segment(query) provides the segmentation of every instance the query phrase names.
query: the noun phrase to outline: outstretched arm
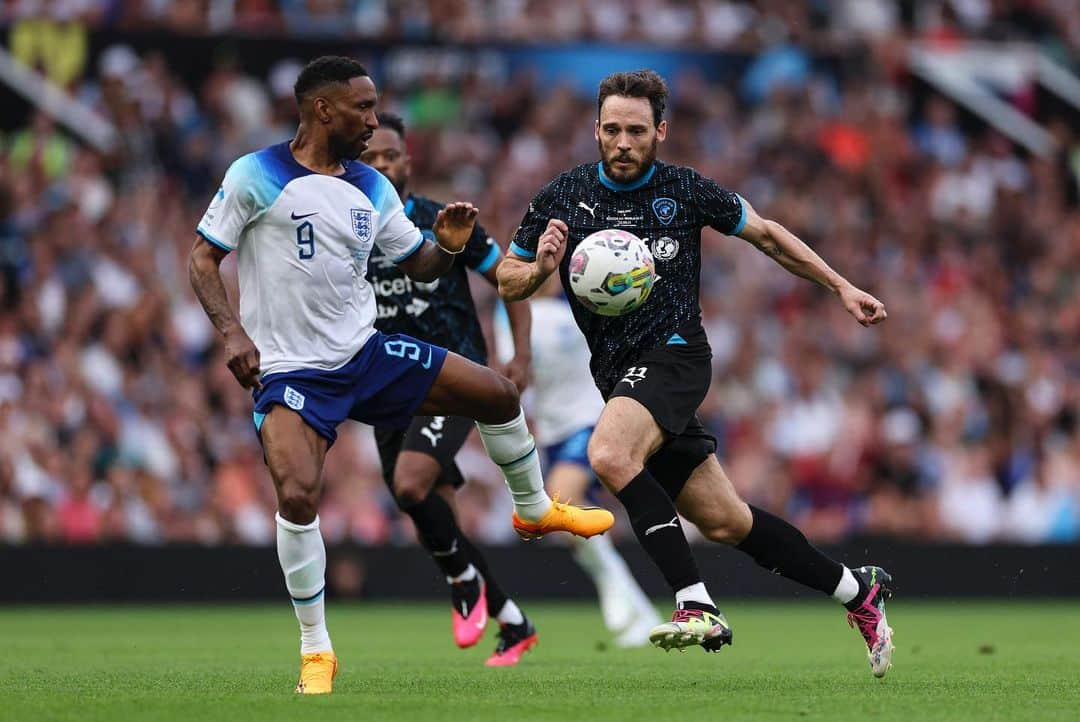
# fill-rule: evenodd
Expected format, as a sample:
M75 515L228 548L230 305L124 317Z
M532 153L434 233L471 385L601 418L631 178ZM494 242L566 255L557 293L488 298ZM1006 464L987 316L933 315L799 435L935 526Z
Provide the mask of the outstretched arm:
M549 219L547 227L538 239L536 256L535 260L530 261L511 255L500 264L497 273L499 293L506 302L519 301L532 295L559 265L565 252L568 229L567 225L561 219Z
M425 243L414 253L398 265L413 281L430 282L444 275L453 266L453 256L462 251L472 233L478 211L471 203L460 202L450 204L438 212L433 228L436 238L436 244Z
M259 351L244 330L229 304L225 287L220 275L220 264L228 252L208 242L201 236L197 236L189 257L189 277L192 287L211 322L224 337L227 366L244 388L259 387L260 359Z
M867 326L878 323L888 317L883 302L853 285L828 265L823 259L801 240L778 222L763 218L743 199L746 210L746 221L738 236L751 243L790 272L817 283L838 295L845 307L862 325Z

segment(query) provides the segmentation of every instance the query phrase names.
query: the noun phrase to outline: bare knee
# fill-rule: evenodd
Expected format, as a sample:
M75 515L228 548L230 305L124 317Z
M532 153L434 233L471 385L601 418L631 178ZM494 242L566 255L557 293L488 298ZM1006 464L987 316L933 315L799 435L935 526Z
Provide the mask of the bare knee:
M426 497L428 493L428 488L419 483L415 479L401 480L395 478L393 488L394 497L400 509L406 509L421 503Z
M589 461L594 471L607 488L614 493L619 491L643 469L643 462L635 457L630 451L622 445L604 440L597 440L595 436L590 442L588 450Z
M278 496L278 510L281 516L288 521L298 524L306 525L311 523L317 515L319 500L319 493L317 481L301 479L294 475L285 475L277 480Z
M486 423L506 423L515 419L521 411L519 392L514 383L500 373L492 372L493 379L491 396L485 405L489 406L493 420Z
M399 456L394 471L392 490L399 508L406 509L423 502L430 492L440 470L438 464L433 458L414 452L407 452Z
M265 417L261 431L266 462L274 482L278 500L278 511L285 520L302 525L310 524L316 519L321 493L321 469L329 443L302 420L295 412L276 404Z

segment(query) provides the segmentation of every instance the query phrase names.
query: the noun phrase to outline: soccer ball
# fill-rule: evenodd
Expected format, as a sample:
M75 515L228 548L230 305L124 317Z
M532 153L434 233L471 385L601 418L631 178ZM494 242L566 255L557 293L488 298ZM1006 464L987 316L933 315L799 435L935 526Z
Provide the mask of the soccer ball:
M569 264L569 282L574 295L591 312L606 316L619 316L639 308L649 297L655 278L653 258L645 243L632 233L619 229L607 229L590 234L575 249Z

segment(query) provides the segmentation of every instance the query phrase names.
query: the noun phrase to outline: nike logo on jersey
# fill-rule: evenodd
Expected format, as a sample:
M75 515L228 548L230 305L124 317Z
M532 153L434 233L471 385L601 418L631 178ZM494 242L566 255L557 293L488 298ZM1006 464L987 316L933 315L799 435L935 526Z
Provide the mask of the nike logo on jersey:
M595 219L595 210L598 204L594 204L591 208L583 202L579 201L577 205L581 208L589 212L591 216Z
M304 214L298 215L295 211L291 213L291 219L295 221L310 217L318 214L319 212L315 212Z
M429 369L431 365L432 351L429 346L427 359L421 364L422 368Z
M670 527L677 529L678 527L678 516L672 518L672 520L666 523L656 525L649 527L645 530L645 537L664 528Z

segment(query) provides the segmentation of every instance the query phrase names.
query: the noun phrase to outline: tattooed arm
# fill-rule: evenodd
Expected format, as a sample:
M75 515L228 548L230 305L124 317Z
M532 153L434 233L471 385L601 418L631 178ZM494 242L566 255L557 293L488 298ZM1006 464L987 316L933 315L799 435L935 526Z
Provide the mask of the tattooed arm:
M887 316L883 303L869 294L857 288L832 268L805 243L779 223L759 216L747 201L742 200L745 207L745 223L737 235L755 246L791 273L815 282L838 295L846 308L862 325L867 326L883 321Z
M197 236L189 257L189 278L192 286L209 319L224 338L225 353L227 366L242 386L248 388L261 386L259 375L260 354L257 348L245 332L228 301L225 287L220 274L220 264L228 252L204 240L203 236Z

